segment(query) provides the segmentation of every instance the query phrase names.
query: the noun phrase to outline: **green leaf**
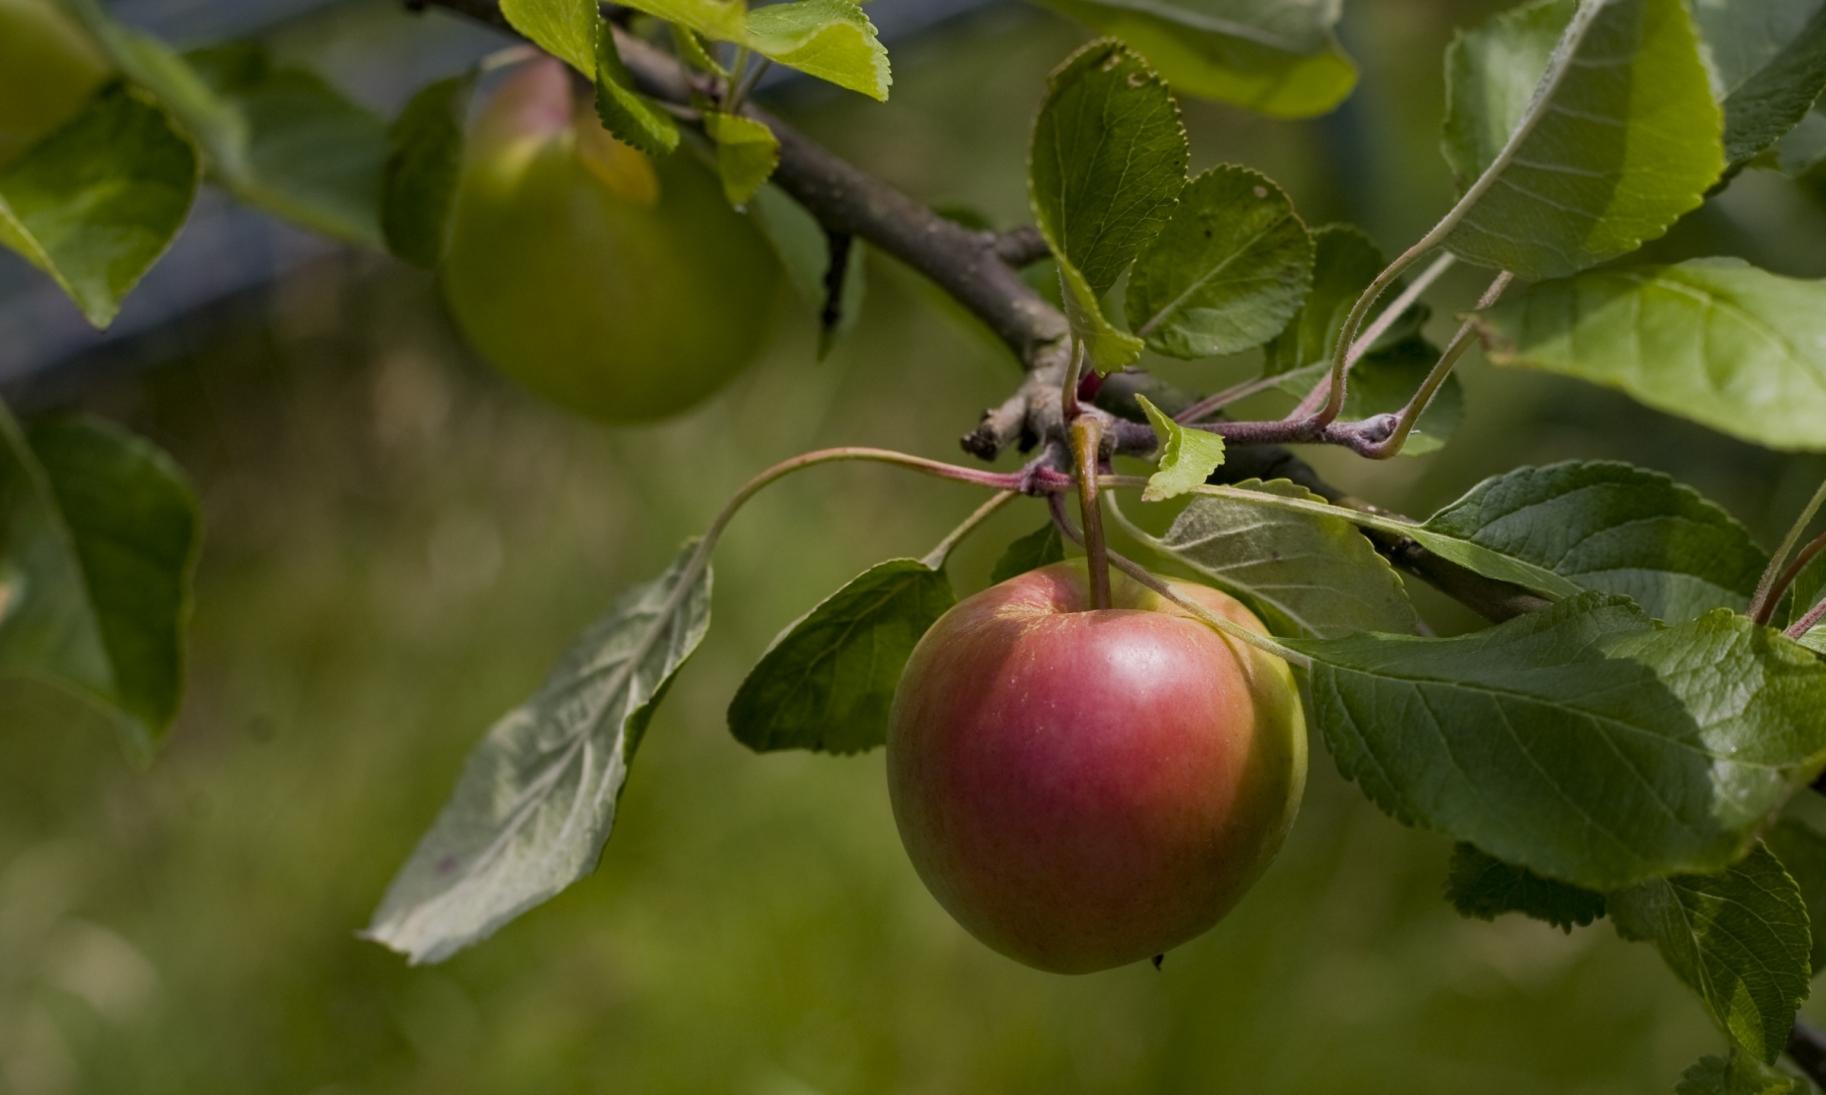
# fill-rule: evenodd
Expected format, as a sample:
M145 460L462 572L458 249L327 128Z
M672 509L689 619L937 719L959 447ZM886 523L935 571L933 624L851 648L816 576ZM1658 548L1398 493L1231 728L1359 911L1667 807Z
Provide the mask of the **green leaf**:
M380 217L388 149L386 127L378 117L346 99L317 76L304 70L275 66L260 47L249 44L216 47L181 57L157 39L114 22L94 0L63 0L122 72L155 95L204 151L209 172L238 198L314 230L377 249L385 248Z
M1225 590L1251 601L1276 635L1338 637L1361 631L1413 631L1417 619L1397 573L1345 517L1269 508L1228 497L1199 496L1181 512L1163 539L1147 538L1150 545L1199 572ZM1297 499L1336 511L1310 492L1286 480L1248 480L1236 487L1278 497Z
M1234 353L1255 346L1278 334L1299 309L1311 285L1314 245L1285 193L1264 175L1244 167L1221 166L1197 176L1185 188L1170 223L1138 259L1127 286L1126 313L1132 331L1160 354L1187 359Z
M1264 346L1264 371L1269 375L1288 373L1305 366L1324 364L1328 369L1341 327L1356 300L1386 265L1379 248L1359 229L1346 223L1323 226L1311 233L1315 249L1311 285L1303 303L1278 335Z
M1146 396L1137 394L1136 400L1146 414L1159 440L1158 470L1151 475L1141 497L1145 502L1156 502L1176 497L1203 483L1224 462L1224 444L1220 435L1182 426L1160 411Z
M798 0L763 6L748 13L746 45L768 59L885 102L892 81L887 52L878 39L876 28L853 0Z
M1800 645L1826 658L1826 623L1815 626L1803 634L1797 641Z
M703 118L705 131L716 144L716 164L727 200L737 208L743 208L778 166L780 152L779 143L769 127L750 118L714 111L706 111Z
M1141 341L1114 328L1103 315L1100 301L1139 254L1167 224L1184 183L1189 147L1177 108L1166 87L1141 58L1118 41L1098 40L1081 49L1052 74L1033 135L1030 158L1030 195L1038 224L1058 263L1071 326L1098 371L1109 372L1134 362L1142 347Z
M1621 389L1646 405L1768 447L1790 450L1826 450L1826 282L1781 277L1732 260L1694 260L1676 265L1609 269L1539 284L1473 316L1494 363L1542 369Z
M914 559L894 559L874 566L845 585L780 634L741 684L727 711L731 734L756 752L796 748L835 753L853 753L873 749L886 741L890 705L905 664L919 638L957 601L945 574Z
M698 33L676 23L670 23L668 27L675 46L675 53L686 63L702 71L727 78L730 74L706 47L704 40Z
M1445 245L1464 259L1534 279L1567 275L1635 249L1699 205L1724 166L1721 115L1712 95L1684 0L1546 0L1498 15L1480 29L1458 37L1448 54L1448 103L1443 150L1465 196Z
M1695 491L1663 475L1616 462L1571 462L1536 468L1523 468L1486 480L1427 520L1428 528L1543 567L1585 589L1629 595L1653 618L1682 623L1719 606L1740 612L1746 610L1768 558L1741 524Z
M1502 914L1514 912L1554 925L1569 934L1573 926L1585 926L1606 914L1604 895L1542 877L1525 868L1509 864L1483 853L1471 844L1459 843L1453 851L1447 883L1447 897L1461 916L1489 921Z
M1717 871L1741 856L1770 812L1826 765L1826 665L1790 641L1724 609L1673 627L1659 626L1625 599L1589 592L1486 630L1449 640L1363 634L1334 640L1284 639L1312 657L1308 711L1347 777L1398 820L1441 831L1545 876L1604 892L1668 873Z
M349 100L311 71L275 65L260 46L240 43L194 52L185 57L205 84L244 120L245 144L232 154L215 155L218 146L208 133L200 136L215 166L236 196L313 230L379 249L385 245L380 222L388 146L386 127L380 118Z
M1826 553L1822 553L1800 571L1790 587L1790 609L1788 626L1796 625L1826 594Z
M989 581L994 586L1024 573L1061 561L1065 558L1063 540L1056 526L1050 521L1040 528L1012 542L993 567Z
M201 517L191 488L170 458L142 439L91 418L55 418L23 431L0 405L0 675L21 674L53 681L113 713L131 750L148 758L177 713L183 682L183 632L189 616L192 578L201 537Z
M473 71L432 83L416 93L389 128L381 225L390 251L403 260L426 269L436 269L445 251L447 222L458 182L464 145L463 121L477 77Z
M194 149L143 92L116 84L100 92L83 111L0 172L0 241L53 277L95 327L106 328L119 312L122 299L166 250L186 219L198 185L199 165Z
M619 140L648 155L656 157L670 154L678 145L680 137L676 121L647 98L634 90L632 78L619 55L611 32L599 36L595 102L597 114L605 129Z
M1708 1055L1686 1070L1676 1089L1676 1095L1810 1095L1812 1088L1806 1081L1779 1072L1733 1046L1729 1059Z
M1728 3L1696 3L1693 16L1718 78L1718 90L1723 93L1725 151L1732 168L1740 167L1776 143L1805 117L1826 86L1826 7L1817 0L1732 0Z
M774 61L880 100L886 100L892 80L888 58L874 27L857 3L846 0L810 0L768 5L749 11L740 0L640 0L631 6L712 40L736 43ZM701 68L707 57L693 59Z
M1330 111L1348 95L1356 83L1356 69L1331 35L1342 5L1336 0L1300 0L1290 3L1267 0L1187 0L1136 5L1116 0L1042 0L1048 5L1104 35L1123 40L1142 53L1179 93L1230 102L1272 116L1290 118L1310 117Z
M1809 924L1826 927L1826 837L1803 822L1793 818L1781 818L1762 835L1765 845L1774 853L1797 886L1807 910ZM1814 930L1809 954L1811 974L1826 968L1826 930Z
M1608 910L1623 938L1653 941L1675 976L1701 997L1714 1019L1738 1045L1765 1063L1773 1063L1783 1050L1799 1004L1807 998L1810 980L1810 932L1807 910L1798 887L1774 855L1758 843L1744 859L1717 873L1656 878L1608 895Z
M470 756L451 798L391 885L364 936L407 955L413 963L435 962L485 937L592 871L610 834L628 768L653 713L681 666L700 643L709 623L711 576L693 541L686 544L659 578L628 591L569 647L535 696L497 721Z
M501 12L512 26L542 49L566 62L583 75L594 80L597 72L597 42L602 33L601 19L597 0L500 0Z

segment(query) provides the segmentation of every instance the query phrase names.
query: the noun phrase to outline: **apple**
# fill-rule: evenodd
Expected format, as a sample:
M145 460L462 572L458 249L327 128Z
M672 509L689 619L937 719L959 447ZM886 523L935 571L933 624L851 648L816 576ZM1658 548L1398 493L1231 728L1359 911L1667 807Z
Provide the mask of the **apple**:
M66 17L51 0L0 0L0 168L76 113L109 75L109 67L100 52L73 21Z
M441 277L445 298L466 340L503 373L551 400L604 422L621 423L663 418L705 399L755 358L770 331L779 296L779 264L755 225L729 207L713 174L684 150L655 161L604 132L588 100L578 98L563 63L542 57L522 65L506 77L481 108L467 144Z
M901 838L915 869L940 904L972 935L1008 957L1049 972L1086 973L1146 959L1205 932L1233 907L1273 860L1298 811L1308 766L1305 722L1292 674L1286 662L1229 638L1138 582L1112 573L1112 609L1092 610L1085 563L1074 560L1027 572L966 599L940 618L915 647L893 699L886 756L890 799ZM1266 629L1243 605L1213 588L1174 581L1174 591L1259 634Z

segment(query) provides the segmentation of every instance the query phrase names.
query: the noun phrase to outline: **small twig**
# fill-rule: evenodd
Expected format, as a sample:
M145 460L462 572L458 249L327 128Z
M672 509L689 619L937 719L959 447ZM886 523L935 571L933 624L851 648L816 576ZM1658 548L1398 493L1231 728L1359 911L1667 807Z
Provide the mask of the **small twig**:
M1762 625L1768 624L1783 592L1792 578L1784 568L1790 554L1815 516L1826 503L1826 481L1822 483L1786 534L1759 581L1748 612L1751 619Z
M1051 257L1051 250L1044 237L1035 225L1022 225L997 234L993 246L995 252L1002 261L1015 268L1021 268Z
M1826 596L1821 601L1801 617L1783 633L1790 639L1799 640L1826 618Z
M1175 420L1183 424L1195 424L1235 402L1275 387L1286 379L1284 374L1272 374L1255 377L1250 380L1222 390L1192 404L1175 416Z
M1473 322L1466 320L1461 326L1415 394L1398 414L1392 433L1385 441L1373 446L1365 455L1373 459L1389 459L1399 453L1418 421L1448 377L1457 362L1472 345ZM1480 310L1490 307L1498 300L1514 277L1509 271L1503 271L1492 282L1475 306Z
M1437 258L1365 328L1354 339L1344 354L1340 371L1347 385L1349 371L1375 344L1419 299L1426 290L1456 262L1456 256L1447 251ZM1286 417L1290 419L1308 419L1328 399L1334 374L1328 373ZM1342 408L1342 395L1339 400L1339 412Z

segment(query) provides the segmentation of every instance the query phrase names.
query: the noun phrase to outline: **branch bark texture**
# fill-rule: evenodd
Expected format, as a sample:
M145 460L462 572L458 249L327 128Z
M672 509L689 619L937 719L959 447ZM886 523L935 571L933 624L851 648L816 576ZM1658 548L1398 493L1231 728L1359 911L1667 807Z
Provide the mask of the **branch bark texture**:
M1019 277L1019 268L1047 256L1044 240L1029 226L1002 233L967 229L847 162L758 107L746 103L743 113L769 126L780 143L780 161L772 180L814 215L828 231L855 235L926 276L983 321L1019 357L1026 375L1006 402L985 412L977 427L962 439L964 449L989 461L1012 447L1026 451L1041 443L1062 450L1066 427L1060 395L1071 353L1066 317ZM1372 542L1399 568L1428 582L1495 623L1536 609L1548 603L1520 587L1489 579L1437 556L1408 538L1371 534ZM696 96L719 96L720 80L687 70L668 54L615 25L616 45L639 91L675 106L691 107ZM1288 478L1339 504L1362 505L1324 482L1307 464L1281 445L1253 442L1249 423L1220 426L1234 447L1213 481L1235 482L1253 478ZM1105 454L1146 455L1155 449L1155 434L1147 424L1089 405L1083 410L1101 420ZM407 0L408 7L438 6L514 34L495 0Z

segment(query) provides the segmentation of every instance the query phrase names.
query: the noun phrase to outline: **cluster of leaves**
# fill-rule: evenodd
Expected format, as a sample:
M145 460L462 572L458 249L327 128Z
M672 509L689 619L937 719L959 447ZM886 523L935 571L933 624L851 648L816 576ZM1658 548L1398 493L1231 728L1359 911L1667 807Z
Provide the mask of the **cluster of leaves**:
M1355 76L1332 36L1340 0L1205 0L1180 4L1045 0L1102 32L1051 77L1032 136L1029 187L1075 343L1100 373L1129 368L1144 351L1193 360L1260 348L1258 388L1303 397L1336 376L1350 420L1426 406L1409 453L1444 445L1463 403L1422 331L1424 305L1402 312L1342 372L1358 322L1411 263L1436 247L1529 284L1466 318L1494 361L1612 385L1659 409L1779 450L1826 450L1826 287L1715 259L1660 266L1617 263L1753 162L1812 172L1826 152L1826 123L1812 108L1826 82L1826 6L1815 0L1691 6L1683 0L1538 0L1461 36L1448 54L1444 153L1461 197L1430 233L1391 264L1352 226L1306 227L1279 186L1251 169L1226 164L1194 176L1173 88L1292 117L1329 109ZM1573 462L1497 475L1419 523L1331 503L1287 481L1208 484L1225 451L1165 397L1137 402L1163 440L1143 501L1176 500L1170 527L1143 544L1253 605L1303 671L1309 716L1344 772L1393 817L1458 839L1448 893L1466 916L1522 912L1569 929L1607 915L1627 938L1651 941L1715 1017L1730 1050L1691 1069L1682 1090L1695 1094L1789 1090L1773 1065L1825 950L1811 927L1826 905L1826 838L1775 814L1826 766L1826 641L1817 629L1795 641L1744 616L1773 561L1723 509L1663 475L1617 463ZM118 74L78 115L0 170L0 239L51 275L98 326L170 244L204 178L279 216L433 269L440 262L475 71L425 87L389 126L307 73L242 44L183 54L113 21L91 0L66 1ZM576 639L539 692L488 731L441 815L390 888L368 934L422 962L471 944L591 871L613 827L618 796L648 720L708 628L713 550L718 525ZM150 749L177 707L182 620L199 533L195 503L171 463L142 442L86 420L19 428L0 408L0 671L50 676L118 711L138 748ZM770 180L782 152L772 129L739 109L758 57L885 99L888 58L863 10L848 0L796 0L750 10L741 0L646 0L632 5L707 87L691 106L701 137L637 87L595 0L502 0L510 24L593 83L596 112L611 134L653 156L693 142L775 243L795 284L838 332L862 293L854 241L832 236ZM733 697L728 725L750 748L857 752L882 744L892 692L915 642L957 598L944 565L953 537L929 555L871 566L782 632ZM1363 533L1408 539L1472 572L1531 591L1550 607L1461 638L1424 638L1401 580ZM1009 545L995 581L1064 556L1051 524ZM1826 589L1825 555L1793 582L1790 624Z

